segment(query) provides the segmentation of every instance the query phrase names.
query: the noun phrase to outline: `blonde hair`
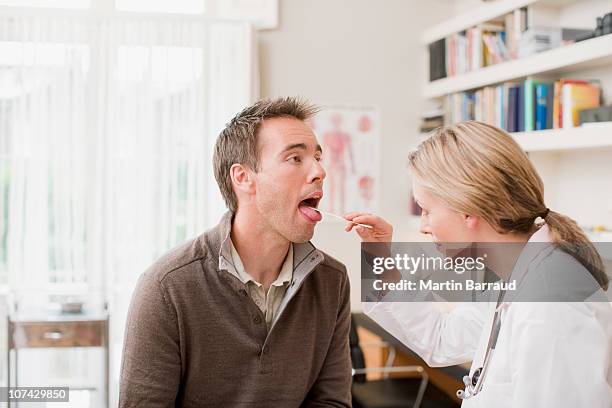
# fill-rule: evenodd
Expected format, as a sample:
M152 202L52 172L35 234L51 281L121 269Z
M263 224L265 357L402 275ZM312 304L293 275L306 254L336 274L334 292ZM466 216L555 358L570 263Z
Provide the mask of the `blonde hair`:
M450 208L460 212L479 216L500 233L533 233L536 227L535 220L541 216L550 228L553 241L559 248L571 255L587 268L602 288L607 289L608 279L600 256L577 223L569 217L548 209L544 203L544 187L542 181L528 157L515 140L504 131L493 126L478 121L467 121L437 129L409 155L409 165L413 175L420 186L438 198Z

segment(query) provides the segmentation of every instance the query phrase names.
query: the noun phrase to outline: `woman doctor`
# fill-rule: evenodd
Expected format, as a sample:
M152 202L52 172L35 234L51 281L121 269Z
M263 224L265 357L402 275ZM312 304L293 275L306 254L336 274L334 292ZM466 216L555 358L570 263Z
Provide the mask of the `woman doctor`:
M609 302L516 302L509 304L461 304L449 311L443 311L433 303L379 302L363 304L365 313L422 357L428 365L435 367L472 362L469 378L465 378L466 388L457 393L463 400L463 407L530 407L571 407L612 408L612 310ZM470 121L438 129L409 156L409 165L413 178L413 193L422 210L420 230L438 243L453 242L550 242L549 249L543 254L521 254L527 261L526 274L545 274L554 278L558 264L571 264L577 272L586 274L599 289L607 290L608 281L601 258L574 220L547 208L544 202L543 183L526 155L512 138L502 130L483 123ZM345 216L348 220L371 225L373 229L354 227L362 240L369 242L392 242L393 227L381 218L368 213L352 213Z

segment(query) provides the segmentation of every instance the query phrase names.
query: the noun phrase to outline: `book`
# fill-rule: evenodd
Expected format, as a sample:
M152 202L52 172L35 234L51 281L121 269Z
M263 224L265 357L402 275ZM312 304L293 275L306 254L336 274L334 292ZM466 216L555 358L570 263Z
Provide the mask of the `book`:
M567 79L562 79L552 82L549 76L543 78L528 78L523 82L508 82L493 86L488 86L472 91L462 92L446 95L444 99L444 119L447 124L470 120L482 121L510 132L536 131L553 128L555 126L576 126L579 122L579 111L599 106L601 95L601 85L596 81L590 81Z
M430 44L429 45L429 80L432 81L446 77L446 41L442 39Z
M483 112L482 103L483 105L483 99L484 89L480 89L475 92L475 105L474 120L484 122L485 120Z
M476 27L469 30L469 42L468 49L470 65L470 70L474 70L479 69L483 67L483 47L482 30L480 27Z
M548 128L547 120L548 114L547 109L548 111L548 102L549 84L543 83L537 83L535 86L535 130L544 130Z
M465 34L456 34L457 47L456 64L457 73L462 74L468 71L468 62L466 57L467 55L467 38Z
M550 83L548 89L547 102L547 120L546 118L547 129L552 129L553 127L553 112L554 90L554 84Z
M521 132L525 131L525 100L524 93L525 87L523 82L518 88L518 102L517 123L518 129L516 131Z
M447 70L447 76L453 76L456 74L454 68L454 61L453 61L455 53L455 45L454 36L450 36L445 39L445 46L446 52L445 59L445 63Z
M562 110L563 108L562 124L563 128L571 128L579 125L579 111L585 109L600 107L600 87L593 84L569 83L565 83L562 87Z
M515 24L518 28L517 32L520 36L523 32L529 28L529 22L534 23L533 18L533 7L531 10L527 7L523 7L515 10L515 17L517 17L517 20L515 20Z
M589 82L584 80L566 79L561 79L555 83L555 89L556 111L554 114L556 117L556 126L553 128L563 128L563 110L562 89L565 84L589 84Z
M490 86L483 88L483 118L486 123L494 123L494 96L495 88Z
M525 114L524 123L525 131L533 131L535 128L535 84L533 79L526 79L524 83L524 97L525 99L524 104Z
M514 26L514 13L509 13L504 17L505 23L506 34L505 38L506 44L510 53L511 58L516 58L517 54L517 40L515 35Z
M560 106L561 102L560 98L561 92L561 81L555 81L553 87L553 115L552 119L553 125L553 129L559 129L561 124L560 115Z
M516 132L518 129L518 122L517 118L518 110L517 108L518 104L518 91L519 85L511 84L507 89L508 97L508 101L506 123L507 124L506 129L509 132Z
M484 44L485 54L485 65L494 65L506 61L510 59L509 51L504 42L500 33L496 34L486 33L482 33L482 40Z
M505 94L505 90L503 85L496 86L496 101L495 106L497 107L495 121L494 125L500 128L505 128L505 112L504 108Z

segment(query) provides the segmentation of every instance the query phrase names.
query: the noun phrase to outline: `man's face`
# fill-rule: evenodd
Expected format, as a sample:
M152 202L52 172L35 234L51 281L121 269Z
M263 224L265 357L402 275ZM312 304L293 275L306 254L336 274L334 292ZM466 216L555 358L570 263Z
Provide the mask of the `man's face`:
M321 215L307 206L317 207L323 193L323 181L326 174L321 164L321 149L313 132L305 123L295 118L282 118L265 119L259 129L258 140L258 148L260 153L259 170L254 175L256 192L255 197L256 206L262 220L277 232L291 242L306 242L312 238L315 224L321 220Z

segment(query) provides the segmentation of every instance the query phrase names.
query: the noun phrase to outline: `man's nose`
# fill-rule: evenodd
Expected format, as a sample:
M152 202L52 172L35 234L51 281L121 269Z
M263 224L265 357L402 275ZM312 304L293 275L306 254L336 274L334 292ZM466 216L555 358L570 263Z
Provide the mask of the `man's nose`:
M313 164L309 178L309 182L322 182L323 180L326 176L326 172L323 166L321 161L313 160Z

